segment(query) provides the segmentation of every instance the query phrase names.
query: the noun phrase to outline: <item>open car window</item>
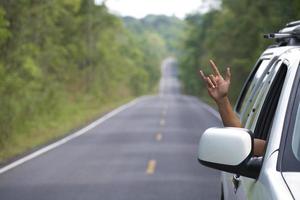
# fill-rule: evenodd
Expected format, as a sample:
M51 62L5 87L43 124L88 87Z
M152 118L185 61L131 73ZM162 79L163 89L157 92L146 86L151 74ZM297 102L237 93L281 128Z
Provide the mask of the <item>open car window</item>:
M261 59L263 60L259 60L254 68L245 84L238 101L236 108L236 112L239 114L241 113L247 103L247 101L249 98L255 87L259 82L260 79L267 67L270 61L269 59Z
M258 138L266 140L267 138L269 129L270 129L274 114L276 110L281 91L285 78L287 70L287 65L281 61L275 64L267 73L263 78L259 90L253 98L251 105L248 110L247 116L249 116L246 121L245 127L253 131L255 135L255 138Z

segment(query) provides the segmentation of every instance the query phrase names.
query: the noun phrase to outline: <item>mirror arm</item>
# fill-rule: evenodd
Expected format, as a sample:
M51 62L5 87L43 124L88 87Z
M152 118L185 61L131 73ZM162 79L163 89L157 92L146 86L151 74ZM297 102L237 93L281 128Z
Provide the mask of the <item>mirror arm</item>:
M246 167L247 169L247 176L252 178L257 179L259 175L260 170L261 170L263 159L263 157L251 157L247 163Z

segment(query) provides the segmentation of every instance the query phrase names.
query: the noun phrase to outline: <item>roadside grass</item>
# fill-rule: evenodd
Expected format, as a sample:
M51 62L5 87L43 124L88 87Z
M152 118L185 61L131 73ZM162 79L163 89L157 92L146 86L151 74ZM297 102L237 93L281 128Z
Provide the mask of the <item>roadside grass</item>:
M108 112L117 107L121 105L126 103L135 98L136 97L129 97L125 98L115 98L114 100L107 102L101 102L94 100L83 101L74 103L70 103L66 105L59 111L57 115L45 115L35 119L22 130L17 130L12 136L8 138L2 146L0 153L0 164L4 164L17 157L25 154L31 150L41 147L66 135L70 134L71 132L84 126Z

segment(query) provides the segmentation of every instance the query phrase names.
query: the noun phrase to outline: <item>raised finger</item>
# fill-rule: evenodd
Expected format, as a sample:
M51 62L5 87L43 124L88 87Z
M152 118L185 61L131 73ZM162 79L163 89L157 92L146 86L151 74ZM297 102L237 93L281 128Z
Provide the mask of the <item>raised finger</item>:
M221 76L221 75L216 65L213 61L214 60L211 60L209 61L215 75Z
M209 74L209 77L212 82L216 87L217 83L215 76L211 74L210 76Z
M206 81L208 85L208 87L215 88L215 86L212 81L208 76L206 79Z
M206 77L202 70L200 70L199 73L203 80L206 81Z

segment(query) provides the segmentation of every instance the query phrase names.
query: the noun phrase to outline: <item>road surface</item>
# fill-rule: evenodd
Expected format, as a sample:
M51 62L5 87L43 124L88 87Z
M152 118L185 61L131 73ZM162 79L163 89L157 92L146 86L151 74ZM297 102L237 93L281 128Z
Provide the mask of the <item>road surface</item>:
M162 78L160 84L160 95L143 97L123 110L88 131L84 134L7 171L0 174L0 200L7 200L148 200L175 200L218 199L220 194L219 172L201 166L197 160L197 147L200 136L205 129L212 126L221 126L220 121L216 114L213 110L193 97L185 96L180 94L180 85L177 78L176 61L170 58L164 61L162 65Z

